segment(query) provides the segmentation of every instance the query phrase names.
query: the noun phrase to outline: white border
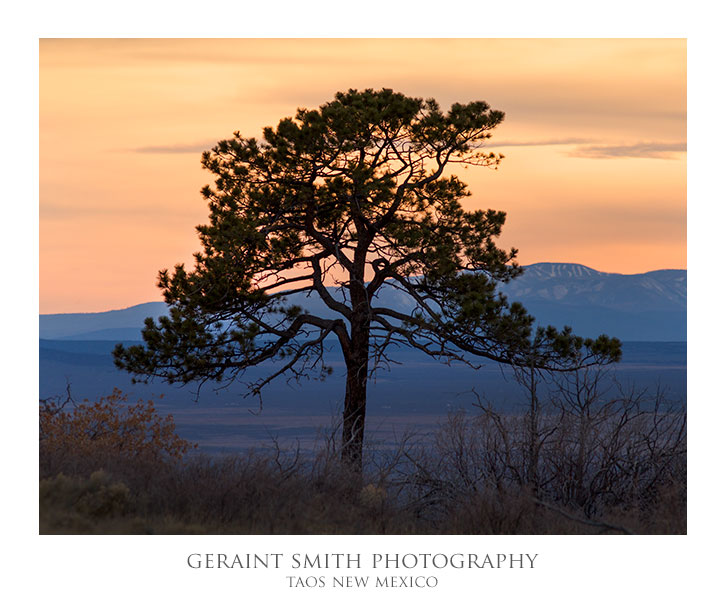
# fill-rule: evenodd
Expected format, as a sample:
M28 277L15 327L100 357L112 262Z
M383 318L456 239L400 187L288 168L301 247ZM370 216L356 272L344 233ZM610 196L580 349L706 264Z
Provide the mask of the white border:
M433 592L345 592L351 600L367 598L439 600L442 595L464 595L493 600L597 601L628 600L680 601L711 592L723 592L717 582L720 558L712 546L720 534L723 497L721 458L723 394L715 379L721 364L715 346L723 334L721 254L717 256L723 223L720 143L724 140L721 22L712 3L638 2L620 0L586 7L582 2L455 3L443 4L369 2L347 7L339 2L198 3L182 8L178 2L133 2L101 7L97 2L28 3L4 8L7 33L3 38L3 187L4 265L3 310L7 331L2 353L3 375L12 383L5 401L4 478L4 515L8 531L2 551L6 591L65 601L115 601L169 599L179 602L217 599L246 600L256 595L297 599L340 597L334 590L300 592L287 589L276 574L188 570L184 561L190 552L316 552L407 552L411 550L521 552L538 553L538 566L531 574L489 573L479 580L469 572L447 577ZM363 37L688 37L689 69L689 395L691 423L689 536L683 537L471 537L154 537L41 537L37 535L37 438L33 419L37 386L38 166L38 37Z

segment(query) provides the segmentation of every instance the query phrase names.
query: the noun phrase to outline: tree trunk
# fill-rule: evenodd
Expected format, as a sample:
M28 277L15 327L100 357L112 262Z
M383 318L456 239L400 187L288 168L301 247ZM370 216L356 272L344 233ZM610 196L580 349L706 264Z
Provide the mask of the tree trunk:
M347 369L345 402L343 411L342 458L356 473L362 471L368 373L369 351L370 310L368 297L363 282L362 275L354 281L350 289L352 306L352 313L350 331L350 346L344 355Z
M349 467L357 472L362 471L362 459L365 424L367 377L367 356L364 360L346 359L347 367L346 390L343 414L342 459Z
M343 414L342 459L350 468L358 473L362 472L368 372L371 312L370 301L364 278L368 248L373 238L368 234L362 237L355 250L352 270L350 272L349 288L351 307L349 347L344 352L347 371L345 400ZM366 232L366 227L361 216L353 216L357 232Z

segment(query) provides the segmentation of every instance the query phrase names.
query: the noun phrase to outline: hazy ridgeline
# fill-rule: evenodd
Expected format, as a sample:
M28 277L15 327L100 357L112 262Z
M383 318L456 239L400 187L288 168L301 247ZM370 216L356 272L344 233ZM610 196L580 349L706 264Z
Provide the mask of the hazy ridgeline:
M500 290L511 299L523 303L541 325L569 325L581 336L595 338L603 332L625 341L650 341L665 342L686 340L687 270L658 270L640 274L627 275L601 272L579 264L561 263L539 263L524 267L524 273L509 283L500 285ZM140 341L144 319L150 316L156 318L169 313L164 302L150 302L123 309L95 313L40 315L40 338L56 340L120 340ZM408 314L414 309L411 301L391 287L379 290L376 301ZM290 301L311 313L329 317L334 315L319 298L299 293L290 296ZM339 288L332 287L327 290L336 299L343 299Z

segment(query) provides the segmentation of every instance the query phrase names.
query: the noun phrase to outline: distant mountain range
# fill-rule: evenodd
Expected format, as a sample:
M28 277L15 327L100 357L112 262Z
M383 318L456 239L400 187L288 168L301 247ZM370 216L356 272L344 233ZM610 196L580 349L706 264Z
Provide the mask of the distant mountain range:
M167 305L162 302L148 302L124 309L93 313L41 314L39 318L39 334L41 339L90 340L141 340L140 334L145 318L150 316L157 318L167 313Z
M686 312L687 270L660 270L631 275L601 272L579 264L563 263L538 263L525 267L524 274L501 288L511 301L520 301L540 324L560 326L571 325L576 333L585 336L596 336L603 333L628 341L686 341ZM40 315L40 339L139 341L144 319L149 316L157 318L167 312L164 302L151 302L124 309L97 313ZM395 307L401 311L411 311L412 305L405 295L391 288L381 290L380 303ZM327 314L331 313L317 297L297 294L290 301L313 313Z
M687 270L659 270L630 275L602 272L577 264L551 263L538 263L526 267L524 274L502 288L509 299L521 301L540 324L571 325L576 333L586 336L595 336L606 333L626 341L686 341Z

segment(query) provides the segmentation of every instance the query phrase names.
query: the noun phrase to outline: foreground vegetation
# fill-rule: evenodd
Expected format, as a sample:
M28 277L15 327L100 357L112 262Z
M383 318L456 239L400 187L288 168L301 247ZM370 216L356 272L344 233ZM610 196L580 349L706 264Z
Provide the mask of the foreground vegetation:
M75 404L71 399L42 401L40 409L40 533L173 534L587 534L610 533L679 534L686 532L686 417L682 409L667 406L663 395L621 394L603 402L588 398L588 388L569 398L564 393L544 406L534 397L530 412L518 415L500 415L480 399L477 414L452 413L433 439L404 438L394 447L368 449L362 474L341 461L335 432L321 438L314 453L281 448L221 458L199 455L192 444L176 436L172 417L159 417L151 402L130 404L119 391L94 403Z

